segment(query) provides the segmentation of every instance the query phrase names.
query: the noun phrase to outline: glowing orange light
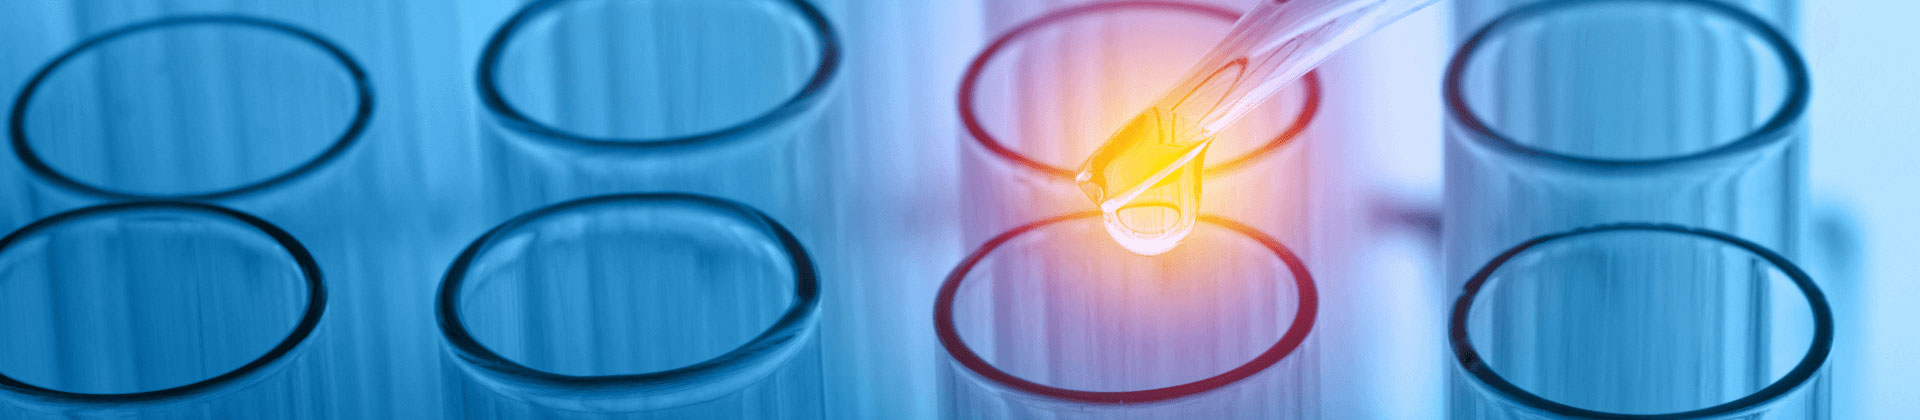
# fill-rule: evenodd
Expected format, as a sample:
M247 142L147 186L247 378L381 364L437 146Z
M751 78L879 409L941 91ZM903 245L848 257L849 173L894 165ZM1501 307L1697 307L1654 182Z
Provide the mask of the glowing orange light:
M1197 221L1203 156L1213 138L1187 139L1178 135L1179 115L1154 108L1142 113L1095 152L1076 176L1076 181L1089 198L1099 205L1109 234L1127 250L1143 255L1157 255L1171 250L1192 231Z

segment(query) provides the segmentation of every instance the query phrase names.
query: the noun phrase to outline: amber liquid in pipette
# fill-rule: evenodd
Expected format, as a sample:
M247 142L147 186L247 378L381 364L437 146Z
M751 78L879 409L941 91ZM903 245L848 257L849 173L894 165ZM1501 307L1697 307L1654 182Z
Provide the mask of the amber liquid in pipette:
M1170 94L1139 115L1095 151L1076 178L1083 191L1101 208L1108 233L1127 250L1144 255L1156 255L1171 250L1192 231L1197 221L1203 156L1216 134L1267 98L1348 43L1431 3L1435 0L1278 0L1261 2L1241 17L1227 36Z
M1107 231L1125 249L1143 255L1156 255L1169 251L1190 233L1197 222L1201 176L1205 152L1213 137L1195 139L1182 137L1180 127L1183 122L1177 114L1155 108L1142 113L1095 151L1075 179L1090 199L1100 206Z

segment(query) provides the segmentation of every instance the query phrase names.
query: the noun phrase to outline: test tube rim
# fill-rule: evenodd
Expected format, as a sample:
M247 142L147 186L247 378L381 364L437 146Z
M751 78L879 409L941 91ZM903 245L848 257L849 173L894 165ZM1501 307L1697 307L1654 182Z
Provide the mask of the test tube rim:
M970 271L999 247L1026 233L1038 231L1052 225L1079 220L1099 220L1101 215L1097 210L1059 215L1011 229L987 241L962 260L949 274L937 292L933 317L935 332L942 347L960 366L992 382L1019 392L1067 401L1098 404L1142 404L1168 401L1202 394L1219 389L1258 374L1289 356L1303 344L1317 322L1318 298L1315 282L1303 261L1284 244L1252 227L1219 216L1201 215L1198 221L1221 227L1255 241L1281 259L1293 277L1298 297L1298 305L1294 319L1288 329L1273 345L1247 362L1220 374L1187 383L1151 389L1124 391L1090 391L1061 388L1030 381L995 367L972 350L959 335L953 316L958 290Z
M1805 61L1793 43L1764 20L1735 6L1704 0L1564 0L1533 3L1515 8L1495 18L1475 32L1457 48L1448 63L1443 82L1443 93L1448 121L1456 128L1464 131L1470 143L1535 165L1581 172L1610 173L1656 173L1710 166L1737 159L1742 155L1791 141L1802 120L1809 103L1811 86ZM1729 20L1748 31L1777 53L1787 81L1787 92L1780 105L1764 123L1733 139L1704 150L1664 157L1624 159L1590 157L1553 151L1525 145L1493 128L1467 101L1463 79L1476 52L1491 39L1509 29L1531 20L1578 8L1606 4L1644 4L1692 7Z
M700 394L673 398L650 398L636 406L622 406L616 410L639 410L665 408L701 401L729 393L736 389L714 389L753 382L793 357L816 329L821 294L817 269L807 251L791 232L771 217L743 203L709 196L681 193L626 193L583 198L543 207L512 218L478 237L457 257L440 284L435 304L436 320L449 351L464 363L461 369L521 389L537 390L541 392L510 396L548 404L560 400L544 396L565 396L558 408L621 406L617 404L600 404L592 400L632 399L643 390L666 390L668 394ZM794 274L794 299L779 319L757 336L719 356L671 369L652 372L606 375L566 375L535 369L498 354L470 334L460 314L460 299L464 281L474 262L504 235L553 215L614 204L641 206L666 205L692 205L719 215L762 226L766 236L780 245ZM637 395L641 397L657 397L661 395Z
M301 317L282 340L262 355L235 369L191 383L168 388L128 393L89 393L62 391L26 383L0 372L0 390L30 398L24 403L87 409L107 406L154 405L206 398L258 380L290 359L319 326L327 305L328 297L321 270L309 251L292 235L259 217L236 210L204 203L177 201L134 201L100 205L73 210L38 220L0 239L0 256L23 238L74 221L148 211L172 211L235 222L266 236L282 248L300 270L308 294Z
M656 137L597 136L581 134L537 120L513 105L498 86L497 68L505 56L507 45L529 21L565 3L583 1L609 1L605 0L537 0L522 7L496 30L482 50L476 75L476 82L482 103L498 123L507 129L530 136L550 145L593 152L667 152L725 148L750 142L758 134L772 130L820 107L840 69L841 45L837 32L829 19L807 0L756 0L783 5L796 14L818 41L820 60L803 86L781 102L763 112L736 123L691 133Z
M321 35L288 23L245 15L207 14L166 17L130 24L93 36L66 50L40 68L16 97L9 118L10 143L18 159L34 175L62 189L96 197L126 200L216 200L248 195L280 186L315 173L320 168L334 162L357 142L372 119L374 103L371 83L365 70L349 53ZM64 64L100 46L119 39L153 31L161 31L195 25L233 26L270 32L316 48L338 64L351 83L356 100L354 115L342 133L326 148L297 165L268 176L229 187L217 187L205 192L164 193L145 193L86 182L60 171L37 154L30 143L26 129L26 114L33 97L43 83Z
M1457 367L1470 375L1476 385L1508 397L1528 410L1573 418L1651 420L1708 419L1752 413L1800 388L1815 379L1831 354L1834 328L1830 305L1823 293L1809 275L1785 257L1753 242L1722 232L1663 223L1619 223L1593 226L1536 237L1510 248L1492 259L1470 278L1453 304L1448 334ZM1682 235L1729 245L1762 258L1786 275L1807 300L1814 322L1814 331L1808 352L1793 368L1769 385L1743 397L1713 406L1673 413L1651 414L1625 414L1604 412L1575 407L1546 399L1508 381L1481 360L1467 328L1473 301L1495 272L1507 262L1533 248L1556 241L1574 239L1587 235L1623 231L1655 232Z
M958 110L964 126L975 142L991 154L1017 166L1055 178L1073 180L1078 169L1061 167L1037 160L1007 146L988 131L975 110L975 90L987 67L1000 51L1026 35L1048 26L1087 15L1134 9L1163 10L1191 13L1205 17L1223 19L1230 25L1242 14L1233 10L1206 4L1144 0L1128 0L1092 3L1056 10L1019 24L996 38L971 60L962 78L957 95ZM1319 112L1322 99L1322 88L1317 71L1310 71L1301 80L1305 95L1301 109L1283 131L1261 146L1203 169L1207 175L1225 174L1246 167L1263 157L1293 143L1310 125Z

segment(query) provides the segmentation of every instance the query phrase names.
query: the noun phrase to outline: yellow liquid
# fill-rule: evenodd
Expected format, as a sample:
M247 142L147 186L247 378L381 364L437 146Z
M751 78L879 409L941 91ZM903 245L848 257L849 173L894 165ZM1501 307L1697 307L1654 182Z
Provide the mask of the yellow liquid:
M1157 255L1171 250L1192 231L1197 221L1203 156L1213 138L1181 139L1180 121L1177 115L1156 108L1142 113L1094 152L1075 179L1091 200L1100 206L1108 233L1125 249L1143 255Z

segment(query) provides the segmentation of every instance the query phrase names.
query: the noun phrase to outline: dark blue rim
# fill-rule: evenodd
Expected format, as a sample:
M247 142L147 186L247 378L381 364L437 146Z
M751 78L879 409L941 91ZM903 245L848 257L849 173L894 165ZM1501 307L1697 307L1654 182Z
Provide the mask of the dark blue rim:
M253 17L234 15L193 15L157 19L125 26L90 38L66 51L41 68L29 81L15 100L9 120L11 145L17 157L31 172L57 186L85 194L118 199L213 200L245 195L281 185L315 172L319 168L333 161L355 143L367 127L373 112L372 87L364 69L345 51L319 35L289 24ZM323 51L340 65L352 81L358 99L354 116L347 128L329 147L300 165L264 179L235 187L202 193L170 194L151 194L128 191L83 182L54 168L37 155L29 142L26 129L26 113L31 100L42 84L62 65L95 46L140 33L195 25L230 25L264 30L291 37Z
M749 365L776 364L783 362L777 356L802 344L799 340L812 331L817 317L820 295L817 271L808 253L793 234L769 216L741 203L700 195L673 193L647 193L597 196L560 203L522 214L486 232L464 250L449 269L439 288L436 304L436 319L444 337L457 357L499 379L517 386L572 393L577 396L603 395L605 390L690 388L692 383L714 383L751 371ZM716 214L763 226L785 253L794 275L794 301L774 324L753 339L720 356L684 367L649 373L587 376L556 374L532 368L503 357L475 339L468 330L459 311L462 287L474 262L503 236L546 217L612 203L639 206L682 204L710 209Z
M1701 0L1559 0L1533 3L1502 14L1473 34L1456 50L1449 63L1444 80L1443 94L1449 120L1464 131L1469 141L1484 148L1547 166L1598 172L1642 172L1685 168L1732 159L1750 152L1790 141L1806 111L1810 96L1810 85L1805 62L1791 41L1763 20L1740 8L1721 3ZM1650 159L1602 159L1560 153L1524 145L1492 128L1471 106L1466 99L1464 80L1467 66L1475 54L1492 39L1511 29L1530 21L1560 14L1576 13L1578 8L1622 4L1657 5L1696 9L1731 21L1761 40L1778 54L1787 78L1787 95L1781 105L1763 125L1728 143L1695 153Z
M818 40L820 48L820 61L806 84L781 104L757 116L733 125L693 134L654 138L599 137L581 134L538 121L522 112L506 99L498 87L497 68L511 39L533 19L568 2L589 0L541 0L529 4L519 10L494 33L482 52L477 75L478 89L483 103L503 126L534 137L568 146L611 151L658 151L725 146L745 142L756 134L779 126L796 116L804 114L818 106L835 76L839 67L840 49L837 35L829 20L814 6L803 0L766 0L788 7L800 17Z
M1628 223L1596 226L1534 238L1518 245L1497 256L1477 272L1466 284L1463 292L1454 303L1449 328L1449 340L1459 366L1485 387L1527 408L1559 416L1586 419L1671 420L1721 418L1759 409L1806 384L1816 376L1830 354L1834 334L1831 310L1824 295L1808 275L1786 258L1752 242L1725 233L1668 224ZM1467 326L1472 303L1494 273L1505 263L1535 247L1559 240L1576 240L1585 235L1622 231L1664 232L1710 240L1732 245L1760 257L1786 274L1807 299L1816 324L1809 351L1792 370L1775 382L1750 395L1722 404L1690 411L1662 414L1619 414L1582 409L1543 398L1507 381L1483 361L1473 346Z
M205 217L237 221L269 237L285 250L301 271L308 291L308 298L301 319L275 347L245 365L217 376L177 387L132 393L79 393L55 390L28 384L0 373L0 389L32 398L41 403L75 406L94 406L120 404L155 404L197 398L254 379L269 367L284 360L306 340L319 325L327 303L327 293L319 267L308 250L289 234L268 222L247 213L207 204L173 201L140 201L101 205L74 210L39 220L0 239L0 254L4 254L22 238L76 220L99 217L113 217L120 213L131 213L157 210L186 212Z

